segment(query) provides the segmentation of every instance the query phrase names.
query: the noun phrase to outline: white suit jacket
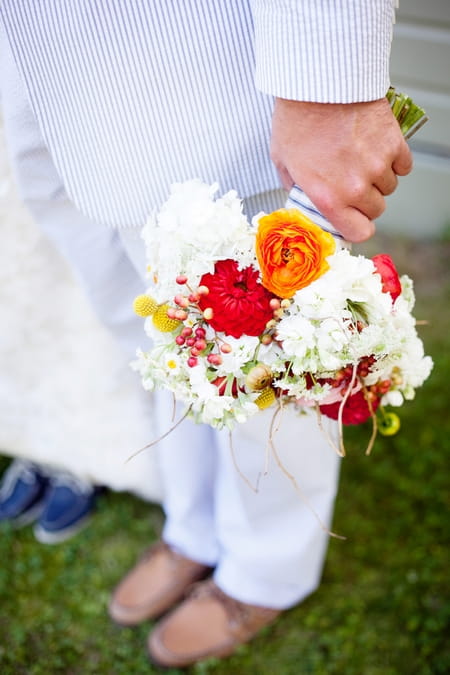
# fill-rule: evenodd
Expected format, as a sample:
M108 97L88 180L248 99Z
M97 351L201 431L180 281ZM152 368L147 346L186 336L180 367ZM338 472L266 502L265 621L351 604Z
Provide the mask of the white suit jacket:
M279 180L269 157L270 123L273 97L324 102L349 102L383 98L389 85L388 68L395 0L245 0L229 2L213 0L1 0L0 19L45 140L70 197L85 214L98 221L119 226L142 225L150 211L166 199L171 183L198 177L210 183L218 181L222 192L234 187L242 198L279 187Z

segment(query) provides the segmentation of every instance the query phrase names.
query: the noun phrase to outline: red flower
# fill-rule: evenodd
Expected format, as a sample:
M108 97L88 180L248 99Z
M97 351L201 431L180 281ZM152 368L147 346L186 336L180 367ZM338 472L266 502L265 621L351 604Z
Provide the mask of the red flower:
M224 396L226 391L228 380L227 376L221 376L216 378L211 382L217 387L219 396ZM232 397L237 398L239 391L244 391L243 387L238 387L238 384L236 378L233 378L232 383L230 394Z
M346 402L343 411L342 420L344 425L356 425L361 424L366 421L371 417L371 413L362 389L355 394L349 397ZM341 402L339 401L334 403L320 406L320 410L324 415L337 421ZM373 412L375 412L381 400L377 396L371 403Z
M269 303L274 296L259 283L259 272L250 266L239 271L237 261L228 259L216 263L214 274L204 274L199 284L209 287L209 294L200 297L199 306L203 311L209 307L213 309L213 317L207 322L217 331L221 331L238 339L244 334L251 336L258 336L264 331L266 324L273 316L273 311Z
M402 290L399 276L392 258L386 254L380 254L373 256L372 260L376 268L376 271L380 274L383 286L382 287L383 292L390 293L393 301L400 295Z

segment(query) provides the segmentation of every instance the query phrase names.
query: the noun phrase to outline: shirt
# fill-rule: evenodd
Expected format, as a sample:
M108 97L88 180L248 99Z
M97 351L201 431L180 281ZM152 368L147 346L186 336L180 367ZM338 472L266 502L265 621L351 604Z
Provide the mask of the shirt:
M270 127L273 96L321 102L345 102L371 100L383 97L389 85L388 68L395 0L243 0L237 3L220 0L32 0L1 0L0 18L38 123L69 196L84 213L96 221L118 226L142 225L151 210L160 206L167 197L171 183L196 178L212 183L218 181L222 192L234 187L242 198L280 187L269 153Z

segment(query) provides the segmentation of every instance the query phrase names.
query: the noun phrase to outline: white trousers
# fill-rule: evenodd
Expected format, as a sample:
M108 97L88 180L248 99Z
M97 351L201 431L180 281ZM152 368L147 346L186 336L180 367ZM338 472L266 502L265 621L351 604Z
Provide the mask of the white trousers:
M294 605L316 588L321 577L338 478L339 460L320 431L313 415L300 416L291 410L286 410L274 440L283 469L267 451L271 409L259 414L233 432L231 448L229 434L185 421L149 452L158 452L163 486L166 521L162 538L188 557L215 566L215 581L228 594L242 601L282 609ZM132 298L145 287L136 271L143 271L143 246L135 230L112 231L92 223L71 204L42 137L13 63L7 54L2 54L2 99L7 136L14 170L21 195L39 225L69 262L100 318L131 355L139 344L145 347L142 322L131 311ZM163 392L154 395L153 405L159 424L150 433L155 439L171 426L172 403L169 395ZM294 476L298 487L288 477L286 472ZM252 208L257 210L258 200L254 198ZM263 205L267 204L266 196L262 195ZM330 434L335 427L330 423Z

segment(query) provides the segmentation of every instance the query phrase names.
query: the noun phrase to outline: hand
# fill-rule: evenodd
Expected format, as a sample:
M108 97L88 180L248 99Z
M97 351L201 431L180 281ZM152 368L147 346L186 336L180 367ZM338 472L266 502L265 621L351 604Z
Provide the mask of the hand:
M383 99L365 103L329 104L304 102L276 99L272 123L271 157L279 172L284 188L289 191L294 183L298 184L327 219L348 240L354 242L364 241L374 234L375 228L373 220L381 215L385 208L385 197L396 190L399 175L406 175L412 170L412 155L387 100Z

